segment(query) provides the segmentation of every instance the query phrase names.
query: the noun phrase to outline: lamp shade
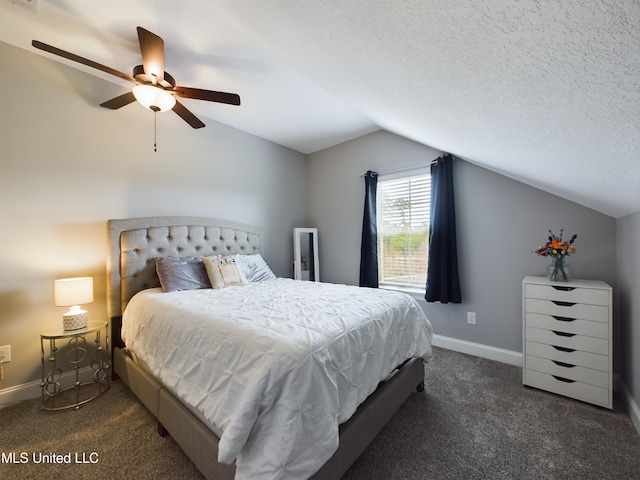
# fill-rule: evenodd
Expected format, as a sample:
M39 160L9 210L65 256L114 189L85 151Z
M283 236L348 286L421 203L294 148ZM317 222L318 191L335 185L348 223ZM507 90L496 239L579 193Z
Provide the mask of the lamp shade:
M170 110L175 106L176 100L172 94L162 88L151 85L138 85L133 87L132 91L137 101L146 108L152 110L157 110L162 112Z
M76 278L60 279L55 281L54 288L55 306L70 306L70 310L63 315L63 326L64 330L75 330L85 328L88 323L88 315L87 311L80 308L80 304L89 303L93 301L93 279L90 277L80 277Z
M80 277L76 278L72 278L56 280L54 285L55 289L55 306L69 306L85 304L93 302L93 281L92 277Z

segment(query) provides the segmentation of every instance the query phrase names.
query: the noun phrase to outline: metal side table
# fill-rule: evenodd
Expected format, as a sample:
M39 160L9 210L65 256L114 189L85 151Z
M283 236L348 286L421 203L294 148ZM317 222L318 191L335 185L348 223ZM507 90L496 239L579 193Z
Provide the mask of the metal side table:
M54 411L72 408L78 409L82 405L95 399L107 391L110 382L108 353L109 349L108 338L108 322L100 321L90 321L85 328L74 330L65 330L61 327L49 330L41 333L42 391L42 409ZM62 389L63 366L68 370L74 369L70 374L74 379L73 385ZM58 356L59 347L56 342L68 339L66 355L59 360ZM89 348L86 337L94 337L95 348ZM80 377L88 376L88 370L92 371L92 380L82 382ZM90 355L96 355L85 367L81 368L82 363L86 363ZM45 357L45 347L48 343L48 357Z

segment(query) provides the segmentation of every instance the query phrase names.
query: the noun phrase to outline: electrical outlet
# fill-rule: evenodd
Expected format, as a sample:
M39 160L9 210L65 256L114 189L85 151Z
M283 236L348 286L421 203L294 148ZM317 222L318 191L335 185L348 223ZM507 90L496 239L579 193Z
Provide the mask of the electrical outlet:
M476 313L474 312L467 312L467 323L473 325L477 324L476 323Z
M0 346L0 362L5 363L7 363L11 361L11 345L6 345L4 346Z

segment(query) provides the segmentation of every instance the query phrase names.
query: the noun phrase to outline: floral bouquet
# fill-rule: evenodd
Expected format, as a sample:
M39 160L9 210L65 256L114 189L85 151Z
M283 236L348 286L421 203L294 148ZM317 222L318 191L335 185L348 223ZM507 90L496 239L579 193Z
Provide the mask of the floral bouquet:
M573 245L577 237L577 233L573 235L570 240L564 240L563 237L564 232L562 228L558 237L549 229L549 234L548 241L533 252L544 257L551 257L553 261L549 269L549 279L555 281L566 281L570 280L567 267L565 263L565 258L576 252L575 246Z

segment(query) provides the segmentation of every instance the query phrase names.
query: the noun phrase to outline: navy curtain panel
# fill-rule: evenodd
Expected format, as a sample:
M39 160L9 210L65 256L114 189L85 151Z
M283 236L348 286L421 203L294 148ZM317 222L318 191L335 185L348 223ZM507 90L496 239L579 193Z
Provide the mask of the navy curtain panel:
M453 156L449 154L437 159L431 166L431 202L428 267L425 299L429 302L454 303L461 303L461 295L458 271L456 232L454 192L453 183Z
M376 207L378 174L368 170L365 175L365 200L363 222L361 248L360 271L359 285L362 287L369 287L378 288L378 264L377 241L377 216Z

